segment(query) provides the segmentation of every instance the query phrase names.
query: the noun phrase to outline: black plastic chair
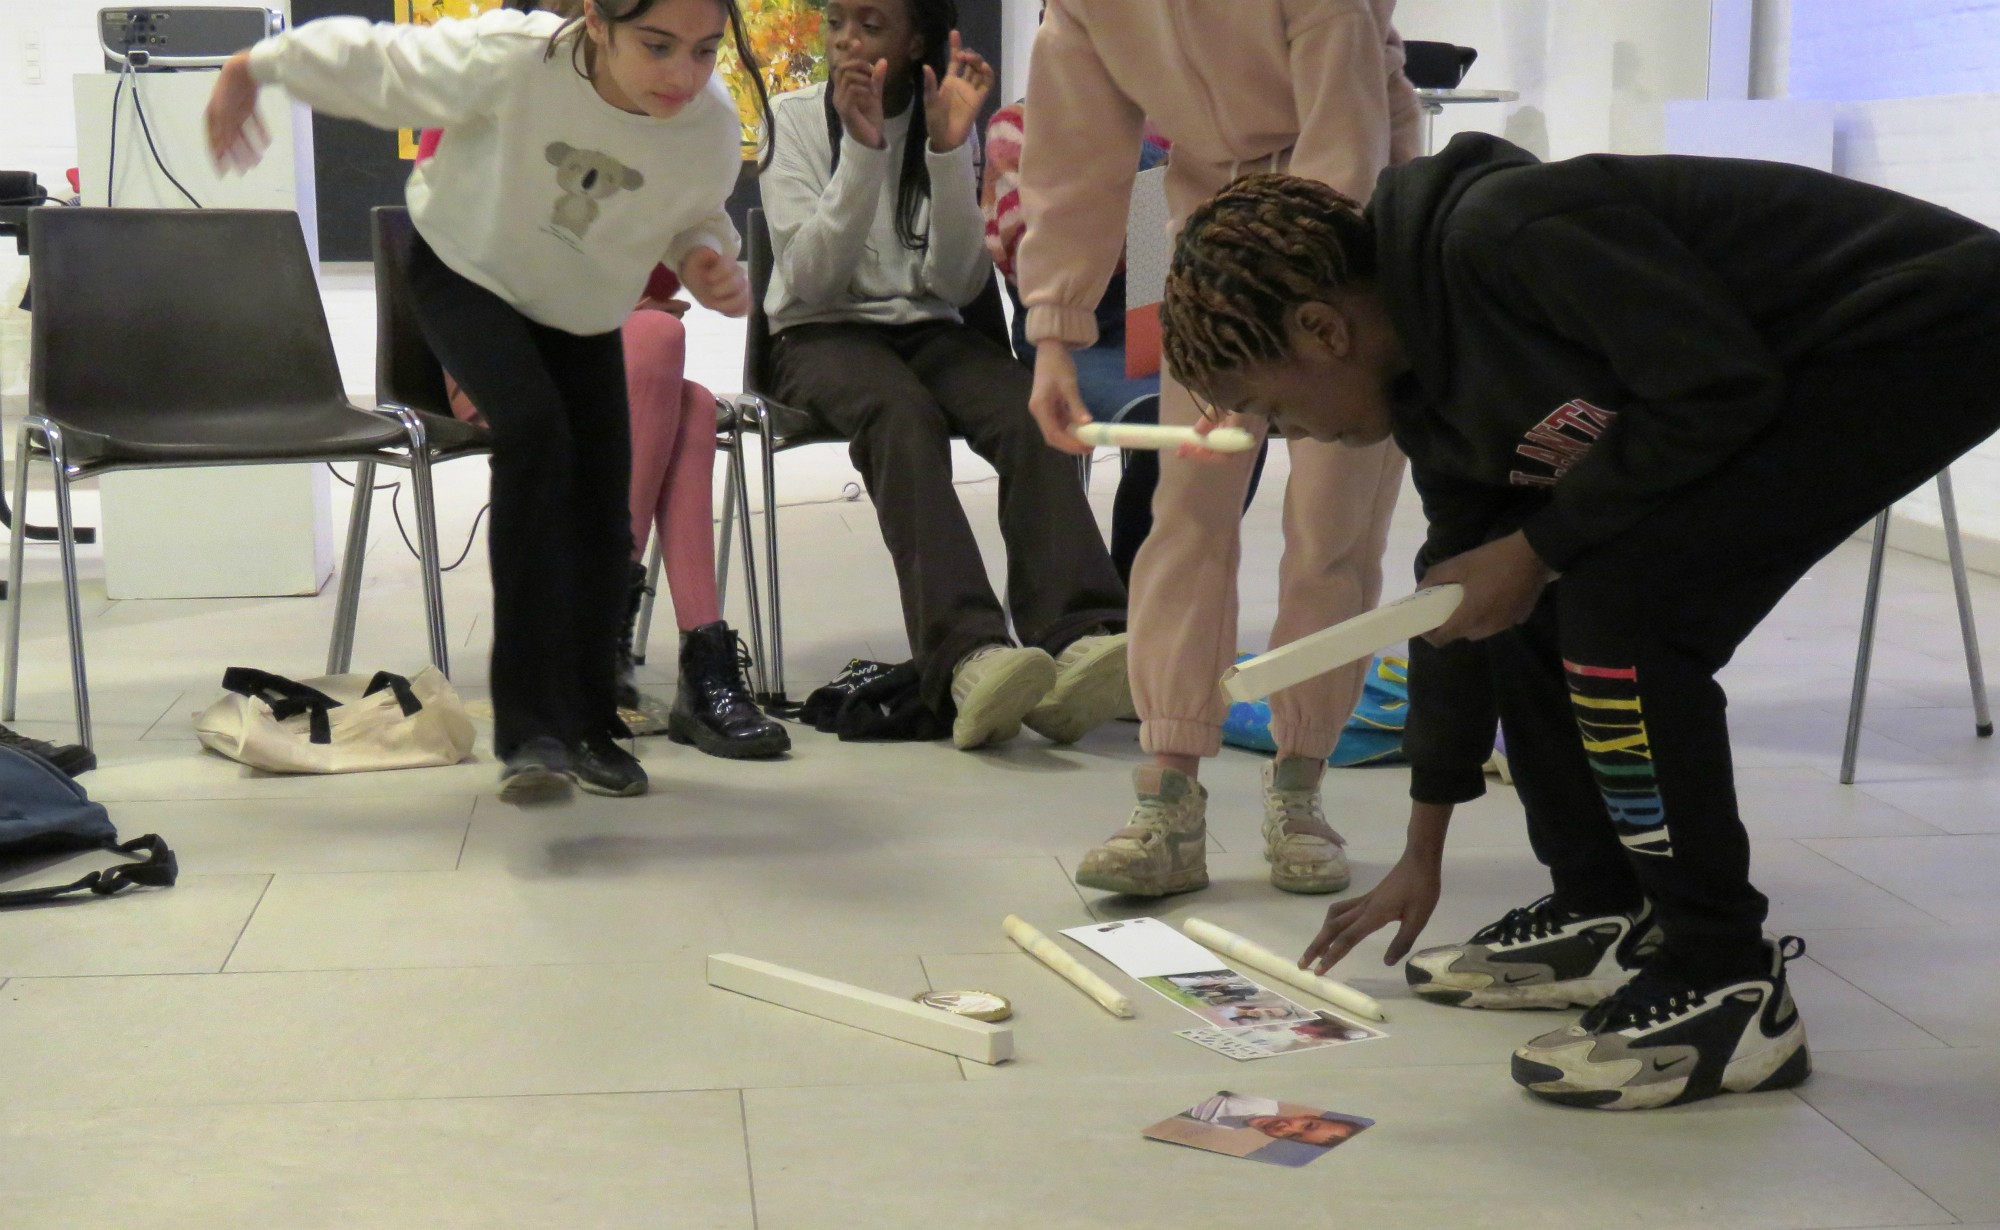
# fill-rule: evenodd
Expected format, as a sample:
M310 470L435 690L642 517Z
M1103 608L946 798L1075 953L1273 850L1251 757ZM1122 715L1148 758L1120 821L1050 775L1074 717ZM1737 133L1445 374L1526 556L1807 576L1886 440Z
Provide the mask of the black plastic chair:
M747 249L753 303L747 323L742 395L738 399L740 430L760 437L766 544L766 598L770 614L771 639L768 649L769 674L759 667L760 701L787 705L784 669L778 532L776 522L775 455L804 445L848 442L812 410L780 403L770 396L769 360L772 335L764 304L774 264L774 253L763 209L751 208L747 217ZM996 274L960 313L964 323L992 339L1003 351L1012 354L999 280ZM1078 471L1087 490L1089 482L1088 458L1081 458Z
M71 503L72 483L118 470L331 461L408 466L412 470L432 660L442 670L448 667L430 469L434 456L455 455L460 425L396 405L373 411L351 404L343 389L313 269L295 212L242 210L43 209L31 211L31 273L37 294L33 316L29 412L22 424L15 468L15 490L26 488L31 440L45 444L53 469L79 742L92 744ZM2 721L14 719L17 695L25 518L15 517L9 563L11 590ZM351 536L342 571L358 570L361 539Z

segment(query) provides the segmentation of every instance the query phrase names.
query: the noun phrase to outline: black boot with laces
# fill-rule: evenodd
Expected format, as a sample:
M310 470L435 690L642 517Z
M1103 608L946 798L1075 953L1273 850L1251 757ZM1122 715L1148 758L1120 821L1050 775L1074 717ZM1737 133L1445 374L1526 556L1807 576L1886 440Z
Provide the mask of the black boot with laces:
M1409 957L1404 969L1413 993L1431 1001L1458 1006L1505 1009L1588 1007L1605 998L1633 977L1659 947L1662 937L1649 902L1630 913L1581 914L1566 910L1550 895L1527 907L1516 908L1463 943L1425 949Z
M689 744L710 755L733 759L774 757L789 752L791 744L787 730L757 707L744 680L749 656L739 636L724 622L717 621L682 634L677 693L669 716L668 735L676 743Z
M631 561L628 565L628 583L625 614L617 646L615 703L622 709L639 710L641 703L633 651L637 622L644 598L649 591L646 566Z

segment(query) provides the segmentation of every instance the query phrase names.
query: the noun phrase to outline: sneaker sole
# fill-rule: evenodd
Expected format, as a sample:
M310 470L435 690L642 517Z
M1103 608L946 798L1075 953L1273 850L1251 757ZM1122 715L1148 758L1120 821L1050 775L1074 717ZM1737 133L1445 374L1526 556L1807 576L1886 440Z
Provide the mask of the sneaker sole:
M1153 898L1200 890L1209 885L1209 875L1204 867L1155 880L1142 880L1080 870L1074 877L1075 882L1081 886L1127 896Z
M1058 674L1044 701L1029 712L1024 721L1028 728L1058 744L1072 744L1096 728L1114 720L1131 707L1127 660L1128 642L1121 637L1113 643L1098 647Z
M1774 1054L1766 1052L1731 1061L1719 1082L1694 1083L1692 1076L1673 1081L1627 1088L1593 1089L1567 1087L1568 1073L1517 1053L1512 1060L1512 1078L1535 1097L1561 1105L1600 1110L1647 1110L1683 1105L1723 1094L1767 1092L1795 1087L1810 1078L1812 1067L1809 1047L1802 1032L1788 1053L1780 1048L1771 1048L1784 1056L1774 1069L1771 1065Z
M1307 876L1285 876L1274 866L1269 879L1274 887L1286 892L1305 895L1315 895L1335 893L1345 891L1351 885L1351 873L1344 873L1337 877Z
M1428 1001L1448 1006L1506 1011L1517 1010L1560 1010L1591 1007L1608 997L1628 980L1578 979L1510 987L1464 988L1413 977L1424 972L1405 966L1406 979L1413 994Z
M571 775L543 768L537 768L515 773L502 782L498 795L502 802L521 807L547 806L571 801L573 788L578 784Z
M693 746L702 753L728 760L763 759L773 758L788 753L792 746L788 733L780 729L773 737L753 740L734 740L717 736L699 723L678 714L670 715L666 733L670 742L685 746Z
M647 793L650 785L649 780L642 776L638 781L615 787L611 787L595 783L579 774L575 780L578 788L588 793L602 797L637 797Z
M1022 720L1048 693L1054 684L1057 673L1052 659L1042 657L1022 662L1021 666L983 682L968 695L954 722L952 736L954 747L960 750L974 750L1018 733Z

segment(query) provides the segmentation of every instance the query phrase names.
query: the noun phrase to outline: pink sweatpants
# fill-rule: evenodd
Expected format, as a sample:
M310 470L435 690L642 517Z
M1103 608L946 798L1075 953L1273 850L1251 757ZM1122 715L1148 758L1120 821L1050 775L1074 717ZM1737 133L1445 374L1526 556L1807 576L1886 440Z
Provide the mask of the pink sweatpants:
M685 329L678 317L664 311L641 307L628 317L623 327L633 460L630 493L634 560L641 560L656 524L662 541L665 574L679 630L685 631L720 620L712 526L712 484L716 450L716 398L706 388L684 379Z
M1255 451L1221 464L1187 463L1165 452L1153 506L1154 526L1135 559L1129 602L1129 669L1135 705L1142 720L1141 745L1152 754L1217 755L1227 702L1216 683L1237 652L1237 598L1241 513ZM1278 616L1269 640L1274 648L1378 605L1388 527L1400 485L1405 460L1392 441L1361 448L1299 440L1289 444L1291 474L1286 486ZM1327 758L1364 687L1367 665L1364 661L1279 692L1271 698L1273 735L1280 755ZM1187 390L1162 377L1161 423L1193 425L1199 413Z

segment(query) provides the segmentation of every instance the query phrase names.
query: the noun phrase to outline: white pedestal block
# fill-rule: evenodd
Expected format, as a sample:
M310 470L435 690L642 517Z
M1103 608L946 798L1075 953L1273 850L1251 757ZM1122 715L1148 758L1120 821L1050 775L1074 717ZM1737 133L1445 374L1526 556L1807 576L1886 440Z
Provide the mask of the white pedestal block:
M108 596L121 599L301 595L317 593L333 569L330 490L324 466L293 464L124 472L101 479L102 534ZM182 209L189 205L160 164L204 207L297 211L309 252L317 267L316 189L310 112L275 87L262 90L258 111L272 139L261 163L245 175L218 176L208 156L203 116L216 72L132 74L121 91L116 73L79 74L74 82L79 160L85 205ZM138 119L141 106L159 154L156 160ZM113 99L116 103L116 158L112 159Z
M290 464L116 472L100 479L103 554L108 598L118 599L313 595L330 579L335 562L328 471L321 465Z

